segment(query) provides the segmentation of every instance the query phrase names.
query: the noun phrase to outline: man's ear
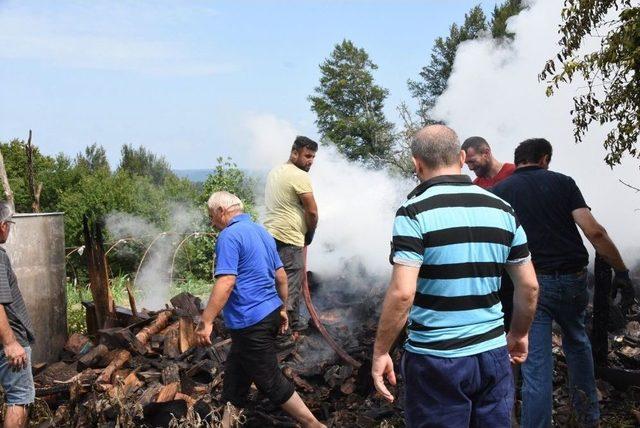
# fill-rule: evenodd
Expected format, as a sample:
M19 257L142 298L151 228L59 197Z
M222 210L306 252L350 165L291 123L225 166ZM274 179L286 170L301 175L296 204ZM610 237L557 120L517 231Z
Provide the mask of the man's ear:
M461 169L464 165L466 160L466 153L464 150L460 150L459 159L459 165Z
M544 168L548 168L550 163L550 155L546 154L545 154L538 163L540 167Z
M412 156L411 158L414 166L414 168L416 175L420 176L420 174L422 171L422 167L420 163L416 158Z

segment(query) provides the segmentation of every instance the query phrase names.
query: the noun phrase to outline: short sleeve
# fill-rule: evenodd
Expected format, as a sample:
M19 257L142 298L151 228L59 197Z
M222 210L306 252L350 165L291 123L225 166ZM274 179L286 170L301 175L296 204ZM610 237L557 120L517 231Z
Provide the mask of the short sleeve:
M528 246L526 234L523 228L519 223L516 218L515 224L516 228L507 259L506 263L514 265L515 264L520 264L530 260L530 253Z
M408 210L402 206L398 211L395 218L393 228L393 236L391 246L390 262L393 264L399 264L414 267L419 267L422 265L424 256L424 245L423 236L418 223L414 216L410 215Z
M13 296L11 290L9 279L9 271L8 258L6 253L0 251L0 304L8 304L13 302Z
M582 194L580 190L575 182L571 177L567 177L568 181L568 202L570 206L570 211L573 211L577 209L584 208L590 208L586 203Z
M308 173L300 171L301 173L296 175L295 179L291 181L292 186L294 190L298 195L306 193L312 193L312 188L310 178Z
M232 235L221 233L218 238L215 249L216 257L216 263L214 275L215 277L223 275L238 275L239 251L240 253L239 243Z

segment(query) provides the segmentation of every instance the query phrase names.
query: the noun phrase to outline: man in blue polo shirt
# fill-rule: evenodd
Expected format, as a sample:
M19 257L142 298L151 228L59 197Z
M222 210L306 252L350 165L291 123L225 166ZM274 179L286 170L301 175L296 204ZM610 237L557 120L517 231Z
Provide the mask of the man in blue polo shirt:
M243 205L238 197L227 192L216 192L209 197L208 205L209 213L213 226L220 231L216 244L215 285L197 331L197 340L201 346L210 346L213 322L222 309L225 324L232 338L232 346L226 361L222 399L237 408L243 406L252 383L276 405L280 406L304 427L323 427L300 398L289 380L285 378L278 365L275 344L276 336L287 329L288 321L286 309L287 293L287 276L277 252L274 239L264 228L254 223L248 214L243 213ZM226 406L223 426L230 426L231 413L230 406Z
M588 254L578 230L579 226L601 256L615 271L614 287L621 289L625 304L633 304L634 294L628 270L617 249L605 230L594 218L577 185L571 177L548 170L552 154L552 146L546 139L537 138L523 141L514 152L516 170L513 175L493 188L494 193L508 202L514 209L529 239L529 245L540 288L539 302L529 336L530 352L529 357L522 367L522 396L523 402L521 427L552 427L553 377L553 362L551 336L554 321L561 327L563 335L562 343L568 366L572 403L580 426L598 426L599 412L591 347L585 328L586 307L588 303L587 276Z
M409 317L408 335L402 367L405 384L405 419L408 427L454 427L471 426L510 427L514 393L510 360L521 364L527 357L527 335L535 309L537 285L525 235L509 205L491 193L473 184L468 176L460 174L465 154L454 131L443 125L427 126L417 133L411 147L416 173L421 182L410 194L398 211L394 222L392 248L393 273L383 306L374 348L372 375L376 389L390 402L394 398L384 384L384 376L395 385L395 373L389 350ZM515 285L514 309L510 331L505 337L502 309L498 293L502 272L505 267Z

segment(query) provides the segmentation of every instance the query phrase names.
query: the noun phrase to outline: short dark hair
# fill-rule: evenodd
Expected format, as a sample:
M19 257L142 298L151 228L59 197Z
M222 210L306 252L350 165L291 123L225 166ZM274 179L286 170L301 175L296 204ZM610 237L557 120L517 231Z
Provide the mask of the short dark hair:
M293 143L292 150L300 151L302 148L306 148L310 150L316 152L318 149L318 143L309 138L304 136L297 136Z
M537 163L546 155L548 155L550 159L552 155L552 146L550 142L543 138L531 138L533 139L528 139L520 143L515 150L514 155L514 163L517 165L528 163Z
M460 148L466 152L469 148L473 148L476 152L483 151L484 147L488 148L489 146L488 142L482 137L478 136L473 136L466 139Z

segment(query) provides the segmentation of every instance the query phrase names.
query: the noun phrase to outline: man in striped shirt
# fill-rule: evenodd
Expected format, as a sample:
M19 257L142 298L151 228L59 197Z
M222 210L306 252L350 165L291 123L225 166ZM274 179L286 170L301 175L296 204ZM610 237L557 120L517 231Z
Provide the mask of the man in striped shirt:
M408 335L402 366L406 400L405 415L407 427L481 426L510 427L514 393L510 362L521 363L526 359L528 346L527 335L535 310L538 285L530 257L525 234L510 206L498 197L472 183L469 177L461 174L465 154L454 131L443 125L427 126L417 133L411 147L414 164L421 184L409 194L408 199L398 210L394 224L392 252L393 274L383 306L374 349L372 374L376 389L391 402L393 397L384 384L384 376L395 385L395 372L389 351L409 317ZM505 267L515 286L513 319L509 333L505 336L499 297L500 277Z

